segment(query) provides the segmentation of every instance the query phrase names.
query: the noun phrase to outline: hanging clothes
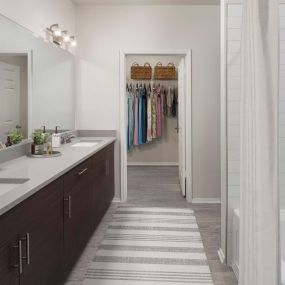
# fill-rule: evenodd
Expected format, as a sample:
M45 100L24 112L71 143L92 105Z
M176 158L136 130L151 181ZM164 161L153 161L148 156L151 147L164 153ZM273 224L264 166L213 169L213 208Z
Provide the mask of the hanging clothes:
M155 89L155 85L154 84L152 92L151 105L152 121L152 137L154 140L157 136L156 127L156 102L157 104L156 100L157 98Z
M133 143L136 147L139 144L138 139L138 132L139 127L138 122L138 112L139 98L139 94L138 89L137 87L135 91L134 102L134 138Z
M161 89L160 84L157 89L157 95L156 112L156 123L157 137L161 137L162 135L162 104L162 100L160 92L161 92Z
M145 143L147 142L147 92L146 85L144 85L142 92L142 142Z
M142 86L140 86L139 91L138 109L138 140L139 145L142 144L143 144L143 129L142 112L143 105L142 98L142 93L143 91Z
M170 86L168 89L167 96L167 116L171 116L172 115L172 111L173 97L173 90Z
M173 92L173 100L171 108L172 117L176 117L177 115L177 107L178 103L177 96L175 92L175 89Z
M136 88L133 84L127 85L127 101L126 99L128 119L127 120L127 147L129 151L135 146L136 146L151 142L158 138L163 137L164 129L165 116L176 117L178 112L177 108L178 104L178 97L175 89L169 86L166 88L160 84L156 86L155 83L152 87L150 82L148 86L146 84L138 86L136 83Z
M151 142L152 140L152 107L151 90L151 85L149 85L147 93L147 142Z
M128 93L128 150L130 150L131 149L133 145L134 133L134 98L132 93L132 89L130 89Z

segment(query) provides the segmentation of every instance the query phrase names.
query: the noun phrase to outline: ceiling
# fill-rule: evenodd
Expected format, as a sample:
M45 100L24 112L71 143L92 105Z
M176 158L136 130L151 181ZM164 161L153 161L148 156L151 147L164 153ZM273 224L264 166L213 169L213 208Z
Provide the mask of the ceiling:
M220 0L72 0L74 3L79 4L88 4L107 5L218 5L220 4Z

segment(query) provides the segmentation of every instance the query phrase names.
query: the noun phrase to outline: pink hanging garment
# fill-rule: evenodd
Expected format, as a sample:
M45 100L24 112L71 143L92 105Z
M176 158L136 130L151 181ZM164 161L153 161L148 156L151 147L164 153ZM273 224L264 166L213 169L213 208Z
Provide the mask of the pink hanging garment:
M151 91L151 87L150 85L148 89L147 100L147 142L151 142L152 140L152 104Z
M134 108L135 108L134 113L134 140L133 144L136 145L140 144L138 142L138 100L137 91L135 97L135 101Z

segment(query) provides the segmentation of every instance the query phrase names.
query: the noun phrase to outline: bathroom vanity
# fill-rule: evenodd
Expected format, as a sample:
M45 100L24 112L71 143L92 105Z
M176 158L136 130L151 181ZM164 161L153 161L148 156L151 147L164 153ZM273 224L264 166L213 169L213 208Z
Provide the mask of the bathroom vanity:
M0 285L12 285L16 284L25 285L51 285L63 284L110 204L114 195L114 144L115 138L104 138L96 146L84 147L72 147L73 143L61 147L62 157L37 159L26 157L19 158L0 165L0 179L27 179L13 189L1 194L1 183L0 187L0 281Z

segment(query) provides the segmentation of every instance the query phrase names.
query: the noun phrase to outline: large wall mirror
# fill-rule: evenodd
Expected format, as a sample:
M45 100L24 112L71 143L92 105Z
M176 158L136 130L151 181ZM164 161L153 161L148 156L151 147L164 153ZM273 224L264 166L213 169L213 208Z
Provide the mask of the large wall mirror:
M75 63L74 56L68 52L34 35L28 30L22 27L5 17L0 15L0 110L0 141L5 142L8 133L16 128L20 128L25 138L29 138L33 130L46 126L47 129L53 129L57 126L60 126L61 130L73 130L75 127Z

